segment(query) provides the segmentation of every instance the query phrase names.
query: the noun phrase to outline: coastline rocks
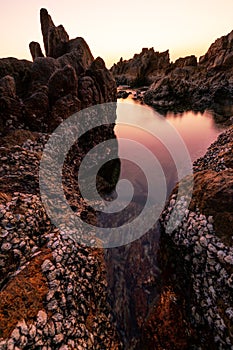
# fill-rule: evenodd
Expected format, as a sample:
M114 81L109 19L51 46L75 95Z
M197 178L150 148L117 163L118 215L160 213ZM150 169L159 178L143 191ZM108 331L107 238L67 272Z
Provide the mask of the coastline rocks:
M194 348L204 349L208 348L225 350L233 349L233 342L231 322L231 309L233 302L232 295L233 251L232 228L232 180L233 176L232 165L228 160L232 158L233 128L231 127L219 136L218 140L210 146L205 156L194 162L194 187L192 199L190 205L185 194L177 201L176 188L169 200L160 220L162 228L159 257L163 280L162 295L164 295L151 311L148 319L144 326L143 342L149 344L148 349L160 349L160 339L165 339L167 348L181 349ZM173 316L171 311L168 318L161 320L161 314L166 315L170 306L170 310L175 310L179 304L179 317ZM184 329L182 337L175 325L180 317L180 327ZM168 328L174 323L175 331L171 334ZM178 222L178 228L170 229L173 222ZM180 343L183 338L184 342Z
M43 126L47 123L49 108L49 100L47 94L44 93L39 91L31 95L28 99L24 100L24 104L25 122L26 125L30 126L30 130L33 131L43 130Z
M137 86L150 85L149 89L145 93L143 99L145 103L164 113L170 110L176 110L180 112L191 109L202 111L206 109L212 109L218 114L223 115L225 119L231 117L233 113L233 83L232 74L233 70L232 66L233 60L233 31L228 34L218 39L212 44L205 55L200 57L199 62L197 62L197 58L193 55L177 59L174 63L169 61L169 51L160 54L151 49L143 49L140 54L127 61L121 60L111 68L118 85L122 85L126 84L132 87Z
M65 119L82 108L88 107L97 104L116 101L116 95L117 91L115 81L112 75L105 66L104 61L99 57L94 60L89 47L83 38L78 37L74 39L70 40L63 26L56 27L47 11L43 8L40 13L41 21L41 27L44 43L47 58L43 54L39 44L35 42L31 42L29 46L32 56L33 62L11 58L0 60L0 91L1 119L0 123L2 135L6 135L11 130L22 128L40 132L51 132Z
M118 84L135 85L145 85L153 81L154 77L158 75L163 74L162 72L168 68L170 64L169 52L167 51L160 53L154 51L154 48L143 48L141 54L135 54L133 58L127 61L122 59L116 64L114 64L111 70Z
M175 61L174 66L177 67L182 68L191 66L192 67L197 67L197 59L195 55L190 55L192 56L187 56L183 58L180 58Z
M210 68L215 68L221 66L226 66L228 65L227 61L229 60L230 63L230 58L232 53L233 47L233 32L232 30L229 34L217 39L210 47L205 55L201 56L199 60L199 64L207 66L210 70Z
M0 282L0 349L5 350L10 348L35 349L42 347L49 349L72 348L79 349L122 349L107 299L107 287L105 267L102 250L94 249L80 243L77 233L55 229L50 221L40 200L38 178L39 160L49 135L19 131L12 134L12 140L17 144L11 144L8 134L1 147L1 180L0 197L0 245L1 249L0 262L1 277ZM69 165L65 165L68 176L64 185L65 193L74 195L73 185ZM77 215L85 209L85 202L75 194L74 204L77 209ZM93 238L88 234L87 241Z
M98 57L92 62L92 63L89 68L86 72L86 75L91 77L95 83L95 84L97 88L101 93L101 99L106 102L116 101L116 95L117 93L116 88L116 84L111 73L106 67L104 62L102 58Z
M49 80L51 76L56 70L60 69L60 66L58 62L54 58L46 57L41 57L34 60L31 71L32 89L31 87L32 92L35 92L35 90L39 90L42 86L47 86Z

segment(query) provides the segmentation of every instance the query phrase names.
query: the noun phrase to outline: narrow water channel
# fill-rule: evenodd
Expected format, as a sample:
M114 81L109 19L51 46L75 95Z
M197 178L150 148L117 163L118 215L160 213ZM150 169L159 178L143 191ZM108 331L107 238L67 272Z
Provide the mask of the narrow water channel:
M118 100L117 117L115 132L118 140L119 152L119 157L121 161L121 167L120 180L126 179L131 182L134 192L133 200L135 206L144 206L148 193L148 180L144 173L144 169L128 159L131 155L133 160L138 155L144 160L143 164L150 176L155 170L153 162L143 153L145 148L154 155L163 170L161 174L155 174L155 179L162 174L166 187L165 199L169 196L177 180L176 162L167 146L171 142L172 134L181 139L186 150L189 155L191 164L198 158L204 155L209 146L225 128L217 125L211 112L197 113L191 111L180 114L168 113L165 117L160 115L150 107L141 104L130 97ZM158 225L155 221L154 227L139 238L124 246L106 250L106 262L110 289L109 296L118 327L124 341L124 350L138 349L137 342L140 336L140 328L147 316L150 306L157 298L160 273L157 262L157 254L160 234ZM150 189L151 205L156 205L161 196L160 179L158 178ZM165 126L168 122L173 131L167 135L162 134ZM144 146L143 150L137 148L137 144ZM135 141L135 147L131 145L130 141ZM125 191L125 201L129 200ZM124 203L124 192L121 199ZM129 108L122 108L123 104ZM153 130L152 134L147 130Z

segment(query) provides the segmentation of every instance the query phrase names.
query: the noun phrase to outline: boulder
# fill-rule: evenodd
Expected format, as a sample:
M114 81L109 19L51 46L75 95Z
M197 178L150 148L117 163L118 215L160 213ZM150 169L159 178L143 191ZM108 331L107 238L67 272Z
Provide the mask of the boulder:
M232 202L233 194L233 169L229 168L220 172L218 172L211 170L202 171L195 174L194 182L193 201L198 208L207 216L213 216L214 221L214 225L216 232L221 238L225 243L232 245L232 240L233 212Z
M42 57L44 58L39 58L35 59L34 63L33 63L31 71L32 83L32 92L36 90L41 86L46 85L48 85L48 82L53 73L60 68L60 66L58 62L54 58L48 57Z
M62 121L66 119L81 109L81 101L75 96L71 94L69 94L57 100L54 105L51 112L51 115L48 121L48 131L51 132L62 123Z
M25 111L25 122L31 131L41 131L46 129L44 124L47 123L49 108L49 101L48 97L45 93L41 92L36 92L24 101Z
M2 58L4 59L0 59L0 79L8 75L14 78L16 86L16 90L17 94L19 97L23 97L27 94L30 87L31 81L31 72L32 62L25 60L19 60L15 58Z
M95 84L94 80L89 76L84 76L78 79L78 96L81 102L82 108L86 108L91 106L94 104L98 104L103 102L102 96L101 93Z
M9 130L20 127L23 123L23 106L19 99L17 98L13 98L8 96L0 95L0 134L4 134L8 133Z
M0 95L5 96L7 96L11 98L15 98L16 96L16 88L15 81L13 77L9 75L8 75L0 79Z
M68 64L73 66L75 70L77 75L79 75L85 72L94 60L89 47L83 38L78 38L68 41L66 49L67 49L67 53L57 59L62 68L63 67Z

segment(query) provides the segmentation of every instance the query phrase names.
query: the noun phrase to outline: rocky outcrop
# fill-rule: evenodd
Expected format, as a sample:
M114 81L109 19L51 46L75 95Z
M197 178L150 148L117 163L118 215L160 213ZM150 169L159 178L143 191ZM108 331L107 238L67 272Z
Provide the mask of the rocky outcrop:
M150 312L148 319L144 326L143 341L146 345L145 349L163 349L165 343L167 348L182 349L200 348L205 349L233 349L232 324L233 311L232 306L233 302L232 297L233 256L232 237L232 196L233 192L232 177L232 166L233 127L220 135L217 141L210 146L205 156L194 163L194 188L192 200L189 207L185 212L185 216L180 223L178 228L169 233L166 229L176 200L176 190L171 197L161 217L162 230L160 244L159 260L162 271L163 288L161 299ZM185 193L178 204L180 209L184 207L187 199ZM174 327L175 331L171 332L169 327ZM178 210L175 220L179 220ZM173 314L178 307L178 314ZM161 315L167 316L162 319Z
M226 67L232 66L233 61L232 61L233 39L233 31L229 33L229 34L218 39L211 45L206 54L200 57L199 62L200 64L208 67L209 68Z
M158 53L151 49L145 49L138 55L127 61L121 60L111 68L118 85L126 84L133 86L151 85L144 95L144 102L163 112L170 110L184 111L190 109L202 111L206 109L213 109L218 114L223 115L227 118L233 114L233 81L232 77L233 65L233 32L216 40L210 47L205 55L200 57L199 62L197 62L197 58L193 55L177 59L174 63L169 61L169 52L162 53Z
M170 65L169 52L167 51L160 53L154 51L154 48L144 48L140 54L135 54L133 58L127 61L121 58L119 62L112 67L111 70L118 84L128 84L137 86L138 85L145 85L153 82L155 76L162 74Z
M190 55L192 56L189 56L182 58L177 59L174 64L175 67L183 68L186 67L197 67L197 59L195 55Z
M27 128L34 131L52 132L64 119L83 108L97 104L108 102L116 101L116 85L113 76L107 69L104 62L101 58L94 59L88 46L84 39L79 37L75 39L70 40L63 26L55 26L47 10L41 8L41 28L44 42L46 57L43 54L39 44L35 42L31 42L29 46L33 59L33 63L28 61L11 58L0 60L0 79L3 79L0 84L1 122L1 133L6 134L11 130L20 128ZM13 89L10 94L9 89Z
M154 82L146 93L144 102L162 110L176 109L180 110L189 109L203 110L207 108L213 109L216 113L225 115L227 117L231 116L233 111L233 105L232 101L233 95L232 65L233 49L232 41L233 35L233 31L229 34L218 39L211 45L206 54L199 59L199 63L197 64L195 56L191 56L184 58L178 59L175 63L171 65L167 73L160 79Z
M69 37L64 28L61 24L57 28L54 24L51 18L46 9L41 9L40 14L41 23L41 27L43 38L45 48L46 56L57 58L65 53L65 46L68 41L69 41Z
M10 58L0 60L0 212L0 349L64 349L122 349L112 312L108 300L108 286L102 244L90 235L85 242L74 238L68 230L59 230L52 224L41 201L39 183L39 169L44 147L52 131L68 117L85 107L106 102L116 102L116 85L111 73L107 69L102 59L94 59L88 46L82 37L70 41L62 25L56 27L45 9L41 9L41 25L47 58L43 56L39 44L32 42L30 46L33 62ZM72 147L63 166L64 176L63 183L65 195L75 215L86 218L93 225L97 223L97 214L92 212L80 193L77 177L80 164L87 151L100 142L116 138L114 131L116 112L115 108L109 108L105 115L105 125L92 130L81 137ZM114 160L108 168L99 170L96 184L104 191L113 189L119 176L119 160ZM98 154L95 159L105 158L105 153L111 154L113 159L117 158L117 141L112 148L103 149L103 154ZM85 123L89 123L96 115L86 113ZM58 141L61 146L70 135L63 134ZM94 241L99 248L90 248L90 238ZM53 169L49 169L48 177L53 179ZM91 80L91 85L85 90L87 80Z
M121 345L117 337L116 331L107 297L107 287L104 262L101 250L88 248L71 239L68 233L54 228L50 221L40 200L38 181L38 173L40 158L48 136L40 133L25 132L19 130L1 140L1 176L0 202L1 217L0 224L1 233L0 240L1 253L0 258L1 277L0 282L0 346L1 350L17 347L21 349L35 349L42 347L49 349L71 348L120 349ZM71 177L65 185L67 195L72 192ZM87 210L79 200L76 204L81 211ZM67 174L71 174L67 166Z

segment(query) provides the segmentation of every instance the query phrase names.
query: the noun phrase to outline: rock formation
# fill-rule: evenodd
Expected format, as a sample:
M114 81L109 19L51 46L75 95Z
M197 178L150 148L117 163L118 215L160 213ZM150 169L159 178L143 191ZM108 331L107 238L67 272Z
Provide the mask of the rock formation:
M46 54L45 58L38 43L32 42L30 46L33 62L8 58L0 60L0 202L0 349L64 349L122 349L107 296L107 282L103 251L89 247L72 238L67 230L58 230L51 222L41 202L39 184L39 167L44 148L50 134L62 121L83 108L102 103L116 101L116 85L111 73L106 68L104 62L101 58L94 59L88 46L83 38L70 39L62 26L56 27L45 9L41 9L41 24ZM98 216L91 212L81 195L77 182L77 175L80 163L88 150L100 142L115 138L114 130L116 111L111 108L105 118L106 124L84 135L72 148L68 155L63 168L65 176L63 183L65 196L77 215L85 218L95 224ZM102 191L114 189L119 173L119 160L114 160L109 168L98 172L97 186L101 187ZM110 151L113 159L117 158L117 141ZM93 238L97 246L101 247L101 243ZM63 139L58 141L62 144L67 135L63 135ZM99 157L105 157L105 148ZM53 179L53 170L47 175ZM86 124L92 116L87 114ZM85 238L90 242L91 236Z
M19 60L12 58L0 59L0 79L5 78L7 76L12 78L11 85L16 85L16 94L9 96L8 86L1 80L0 99L0 103L2 107L0 112L1 120L7 120L9 124L1 122L1 132L3 135L16 128L28 128L33 131L51 132L58 126L60 122L75 112L85 107L105 102L116 101L116 85L111 73L106 69L104 61L100 58L94 59L88 46L84 39L79 37L75 39L70 40L63 26L56 27L47 11L43 8L40 13L41 21L41 28L44 42L46 57L43 54L39 44L35 42L31 42L29 46L33 59L33 63L25 60Z
M200 57L199 62L197 62L197 58L193 55L177 59L174 63L169 61L169 55L168 51L160 54L151 49L145 49L138 55L127 61L121 60L110 69L112 71L118 84L128 84L133 86L150 85L149 89L144 96L144 102L161 111L174 110L182 111L187 109L204 110L208 108L213 109L216 113L225 115L227 117L231 116L233 112L233 82L232 78L233 64L233 32L216 40L210 47L205 55Z
M232 311L233 265L232 226L233 210L232 205L233 185L232 181L233 175L232 163L233 127L230 127L227 131L220 135L217 141L210 146L205 156L194 163L194 186L193 197L189 207L185 212L185 216L178 228L169 233L166 230L168 222L176 201L176 189L171 196L161 218L162 231L161 235L159 259L162 272L163 287L160 299L151 310L147 321L144 325L142 345L144 349L161 349L165 347L169 349L189 349L193 348L210 349L229 349L233 347L232 327L233 309ZM181 208L185 205L186 197L185 192L179 203ZM179 212L175 218L178 219Z
M29 45L31 56L32 54L33 62L36 58L40 57L44 57L44 56L41 49L40 44L36 42L31 42Z
M153 48L143 48L141 54L135 54L133 58L127 61L121 58L119 62L112 67L111 70L118 84L125 84L140 85L144 84L146 85L153 82L155 76L159 75L170 66L169 51L162 52L164 53L155 52Z

